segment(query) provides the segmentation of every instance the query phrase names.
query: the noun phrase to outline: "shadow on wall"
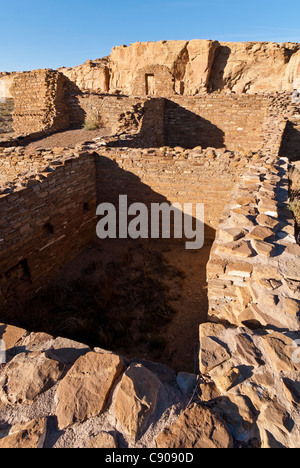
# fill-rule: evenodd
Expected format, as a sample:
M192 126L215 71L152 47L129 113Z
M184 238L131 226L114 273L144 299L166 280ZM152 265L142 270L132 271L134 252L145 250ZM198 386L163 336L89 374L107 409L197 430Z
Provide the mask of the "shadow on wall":
M174 368L193 372L195 346L199 340L198 332L199 324L207 320L208 306L206 272L206 267L209 257L212 244L215 238L215 230L204 224L205 245L199 250L186 250L187 237L175 240L173 234L170 239L145 239L146 252L161 252L167 263L153 264L143 255L139 265L135 265L139 281L144 275L158 281L158 291L165 287L169 288L170 298L178 296L176 301L170 301L177 313L172 316L170 322L166 321L164 307L154 303L146 290L140 292L137 297L132 290L132 283L129 287L128 294L126 299L128 310L135 310L144 326L148 321L152 324L151 333L166 340L165 344L159 356L153 354L148 357L162 362ZM151 226L151 204L170 203L167 197L155 191L149 186L141 182L140 178L132 173L120 168L116 162L102 156L95 155L97 182L97 205L104 202L118 206L120 194L127 195L128 206L137 203L144 203L148 208L149 231ZM134 252L139 251L141 240L132 240L131 246ZM110 242L113 248L118 251L123 241ZM134 347L131 357L140 357L138 346ZM195 230L196 221L194 217L188 216L188 223L192 224ZM135 333L133 329L130 343L134 342ZM178 279L184 277L183 284L178 284ZM152 319L148 316L152 311ZM133 325L138 322L134 318ZM153 306L155 311L153 316Z
M109 349L132 358L149 359L168 365L178 370L194 372L194 360L197 353L199 323L207 321L208 305L206 275L206 268L216 231L205 225L205 246L199 250L187 250L184 243L192 239L161 239L112 239L100 240L95 236L72 262L65 266L56 279L25 303L23 296L9 306L2 307L0 321L20 326L30 331L42 331L55 336L67 337L94 347ZM110 203L119 208L119 195L128 195L128 206L139 201L150 208L152 203L165 203L169 200L140 181L136 175L120 168L116 162L95 154L95 161L97 176L97 203ZM195 226L195 219L190 215L187 220ZM57 248L58 256L60 248L59 242Z
M170 100L165 100L164 125L165 145L172 147L180 146L184 148L191 149L200 146L204 149L209 147L220 148L225 147L224 138L225 135L223 131L209 121L198 115L188 110L176 103Z
M280 149L279 155L282 157L287 157L291 161L300 161L300 125L299 120L297 123L290 121L288 121L283 135L282 142Z
M81 106L79 100L79 96L83 93L80 89L75 83L65 76L65 98L68 109L69 110L70 128L78 129L82 128L85 122L86 117L86 113Z
M220 46L216 52L214 61L210 75L208 86L208 91L211 92L223 90L226 84L224 80L225 69L226 67L231 53L231 49L227 46Z
M97 193L97 205L104 202L111 203L118 206L119 199L119 195L127 195L128 199L128 205L135 203L144 203L150 208L151 203L170 203L167 198L163 195L154 191L151 187L141 182L140 178L134 174L119 167L118 163L104 156L94 153L96 169ZM205 241L215 241L215 230L209 226L205 224ZM184 244L188 238L180 239L180 243ZM193 225L195 225L196 220L192 218ZM199 199L199 203L203 202Z
M223 131L211 122L181 106L177 103L164 98L153 98L145 104L145 110L143 120L138 134L124 141L120 141L110 144L113 146L124 146L138 148L149 148L167 146L174 147L179 146L188 149L192 149L199 146L205 149L209 147L218 148L225 148L225 135Z

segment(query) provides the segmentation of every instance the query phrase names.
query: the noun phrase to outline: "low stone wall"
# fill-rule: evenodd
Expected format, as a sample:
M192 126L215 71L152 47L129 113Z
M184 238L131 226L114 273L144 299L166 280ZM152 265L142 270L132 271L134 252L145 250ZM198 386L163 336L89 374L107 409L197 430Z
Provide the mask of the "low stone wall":
M295 224L288 206L288 160L280 159L276 162L263 158L251 166L250 170L242 177L242 182L234 193L230 210L223 216L224 222L219 225L208 268L209 290L210 316L239 326L247 322L262 326L271 326L296 330L300 327L298 314L291 315L287 304L296 309L299 297L289 281L298 281L295 271L300 248L295 241ZM273 289L267 278L274 279L274 293L270 293Z
M82 128L88 119L97 125L110 129L111 134L122 135L121 146L128 140L128 146L143 147L177 146L188 148L203 147L226 148L233 151L254 152L267 147L267 142L270 148L274 148L274 137L279 145L285 129L285 138L282 150L291 153L298 140L297 128L293 134L294 141L290 144L289 128L285 119L294 118L291 96L284 93L279 96L266 95L206 94L196 97L175 96L171 98L138 97L98 94L90 92L82 92L61 73L50 70L38 70L33 72L16 74L11 88L14 98L13 126L15 135L22 134L21 137L8 141L1 141L0 146L5 147L22 145L35 138L40 138L44 135L64 130L70 127ZM282 119L282 129L278 131L278 119Z
M99 125L104 127L111 128L111 134L122 133L125 129L127 133L137 133L144 113L144 107L146 99L117 96L102 95L90 93L83 93L77 95L70 100L70 113L71 125L75 126L82 127L87 117L91 118L99 121Z

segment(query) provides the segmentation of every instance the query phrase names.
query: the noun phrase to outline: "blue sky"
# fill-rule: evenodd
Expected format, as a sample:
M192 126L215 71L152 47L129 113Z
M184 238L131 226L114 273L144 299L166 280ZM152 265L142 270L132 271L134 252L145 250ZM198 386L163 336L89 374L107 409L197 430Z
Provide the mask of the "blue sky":
M109 55L113 46L142 41L209 39L215 39L221 41L255 41L300 42L299 0L291 0L286 3L281 0L252 0L248 2L241 0L146 0L84 0L0 0L0 71L27 70L39 68L57 68L63 66L74 66L84 62L88 59L94 59Z

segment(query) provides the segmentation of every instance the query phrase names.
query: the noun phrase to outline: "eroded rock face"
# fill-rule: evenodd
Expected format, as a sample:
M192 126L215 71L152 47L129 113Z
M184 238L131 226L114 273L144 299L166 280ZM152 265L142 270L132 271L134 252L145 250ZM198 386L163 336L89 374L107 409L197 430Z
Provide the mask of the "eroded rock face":
M109 89L109 70L105 59L94 61L89 60L85 63L76 67L72 68L61 68L58 70L62 73L80 89L85 90L89 90L103 92L107 92Z
M7 433L3 432L0 439L0 449L33 449L42 448L45 440L47 428L47 418L42 418L40 419L31 421L27 423L23 424L16 425L7 430Z
M101 432L101 433L91 438L88 444L88 448L95 448L99 449L104 448L109 449L113 449L117 448L117 444L115 438L112 434L105 432Z
M231 90L238 93L243 92L248 92L253 93L266 91L271 92L278 91L291 90L296 74L296 65L299 61L300 56L299 45L290 43L282 44L246 42L248 43L220 43L211 73L210 83L213 90L220 90L224 89Z
M300 54L299 43L285 43L281 44L259 42L231 43L208 40L193 40L191 41L166 41L142 43L138 42L127 46L114 47L109 57L88 62L77 67L67 69L63 68L59 70L63 73L81 89L112 93L117 91L131 95L137 95L152 94L158 96L170 96L174 94L180 94L194 96L207 91L222 91L253 94L259 92L292 91L299 73Z

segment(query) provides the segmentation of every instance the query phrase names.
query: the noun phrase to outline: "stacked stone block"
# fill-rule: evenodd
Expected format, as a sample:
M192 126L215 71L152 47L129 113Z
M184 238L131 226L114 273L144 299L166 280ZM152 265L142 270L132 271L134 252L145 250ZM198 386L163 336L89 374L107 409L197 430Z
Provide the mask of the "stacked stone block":
M15 104L13 116L13 126L16 134L45 134L66 129L69 125L70 121L65 99L65 93L66 79L61 73L51 70L36 70L15 75L11 91Z
M225 147L233 151L256 151L261 149L263 141L262 127L267 114L269 103L268 96L231 95L213 94L194 98L182 97L173 97L165 104L165 143L170 146L175 146L179 144L184 147L191 148L197 146L209 147L210 146L218 148Z
M0 209L1 213L0 230L0 249L1 253L0 270L0 288L1 292L0 303L19 297L23 301L27 296L41 287L50 279L92 239L95 234L96 192L95 167L92 157L83 152L76 155L54 158L50 161L40 158L39 163L29 178L21 178L17 184L3 190L0 197ZM20 162L26 164L24 160L15 163L20 171Z

